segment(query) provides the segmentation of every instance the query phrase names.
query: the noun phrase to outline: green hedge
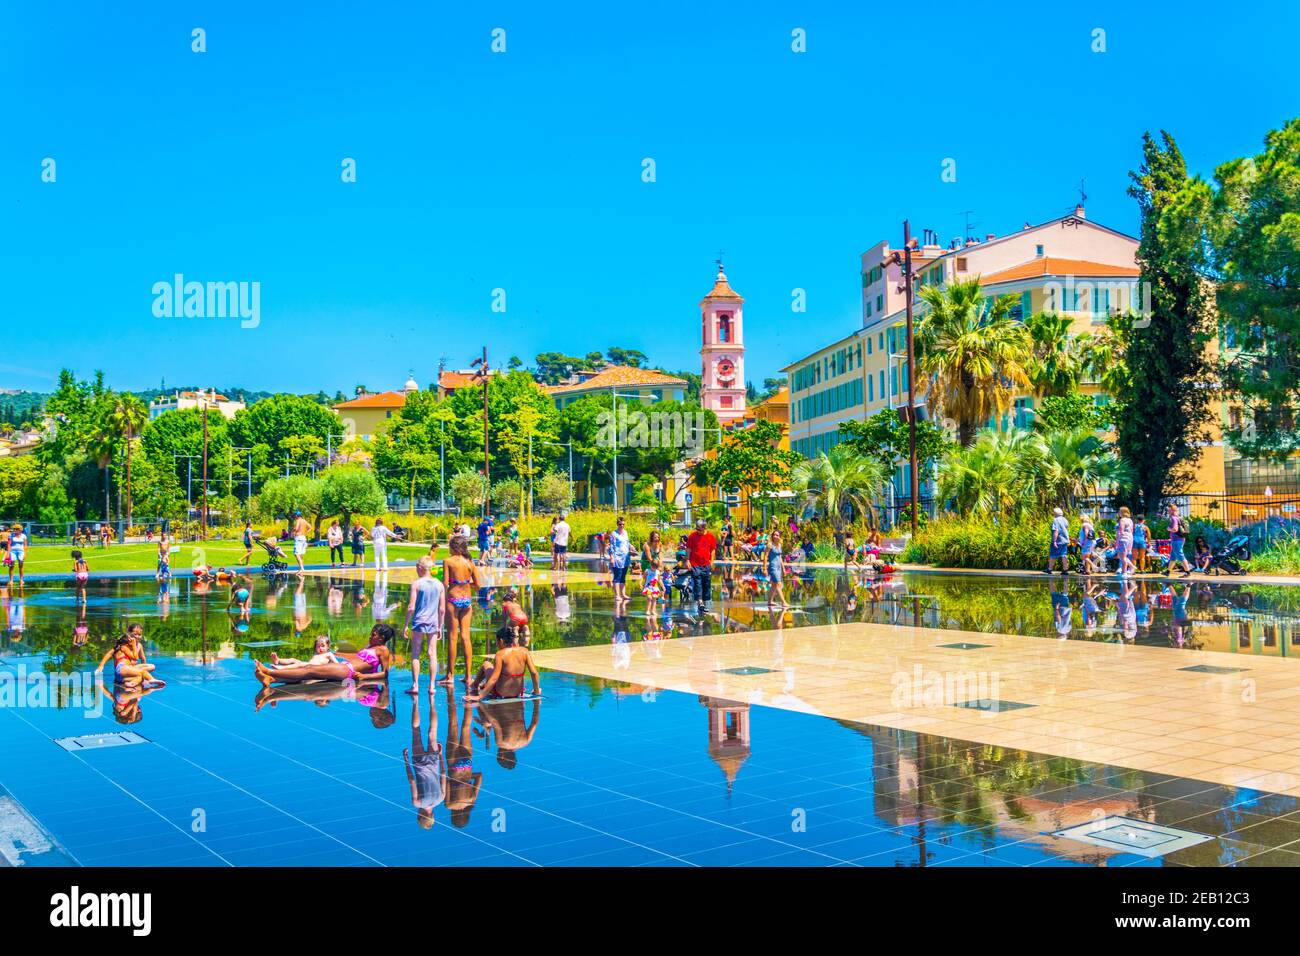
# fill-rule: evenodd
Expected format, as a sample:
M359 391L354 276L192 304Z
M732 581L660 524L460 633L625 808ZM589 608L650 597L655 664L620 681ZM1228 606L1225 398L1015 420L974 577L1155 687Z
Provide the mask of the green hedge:
M1050 517L1004 519L996 523L987 517L972 518L942 517L933 521L908 544L903 556L903 562L946 567L1027 570L1045 568L1050 538ZM1072 525L1071 539L1077 534L1077 519Z

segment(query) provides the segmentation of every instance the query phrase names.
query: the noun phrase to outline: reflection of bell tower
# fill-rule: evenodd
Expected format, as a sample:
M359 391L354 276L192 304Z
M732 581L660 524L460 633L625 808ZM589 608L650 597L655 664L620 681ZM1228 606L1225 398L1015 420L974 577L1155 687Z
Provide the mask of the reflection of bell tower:
M702 372L701 403L704 409L713 411L723 425L743 418L746 405L742 311L743 298L730 288L720 258L714 288L702 301Z
M751 753L749 717L749 704L701 695L698 699L708 708L708 740L707 749L709 756L717 762L726 778L729 794L742 765Z

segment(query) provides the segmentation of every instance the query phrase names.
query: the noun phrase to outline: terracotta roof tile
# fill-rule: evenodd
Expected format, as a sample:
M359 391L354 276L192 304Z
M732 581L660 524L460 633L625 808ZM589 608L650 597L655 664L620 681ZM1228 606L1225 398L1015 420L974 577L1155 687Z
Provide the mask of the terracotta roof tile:
M354 399L337 404L333 406L336 410L341 409L388 409L401 408L405 406L406 393L402 391L389 391L387 392L361 395Z
M993 273L980 277L981 286L1044 276L1070 276L1087 278L1098 277L1138 277L1141 271L1135 266L1124 266L1100 263L1089 261L1042 257Z
M626 366L609 366L586 380L575 384L564 384L546 387L546 391L551 394L571 393L629 386L666 386L685 387L687 383L683 380L657 371Z

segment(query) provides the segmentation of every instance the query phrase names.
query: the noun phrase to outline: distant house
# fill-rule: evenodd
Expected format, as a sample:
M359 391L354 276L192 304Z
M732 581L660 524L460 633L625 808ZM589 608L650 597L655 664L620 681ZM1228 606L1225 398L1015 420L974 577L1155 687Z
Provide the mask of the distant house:
M217 410L226 419L233 419L236 413L246 407L243 401L231 399L213 389L194 391L177 391L171 396L160 396L149 404L149 419L155 419L166 412L206 407L212 410Z
M667 400L684 401L687 384L685 380L658 371L627 366L605 365L602 369L577 372L559 384L543 387L556 403L557 408L562 408L586 395L616 392L621 400L649 403Z
M404 407L407 395L419 390L419 384L411 377L400 390L372 393L362 391L353 399L332 406L343 421L348 432L365 441L369 441L377 434L379 425L393 417L394 413Z

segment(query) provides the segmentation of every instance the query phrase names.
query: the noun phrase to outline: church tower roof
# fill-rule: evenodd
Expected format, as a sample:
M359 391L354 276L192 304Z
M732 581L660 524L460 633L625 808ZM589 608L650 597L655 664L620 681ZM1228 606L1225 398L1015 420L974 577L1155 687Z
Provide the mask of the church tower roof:
M727 300L743 302L743 298L731 288L720 258L717 262L718 270L714 287L701 303L703 305L712 300Z

